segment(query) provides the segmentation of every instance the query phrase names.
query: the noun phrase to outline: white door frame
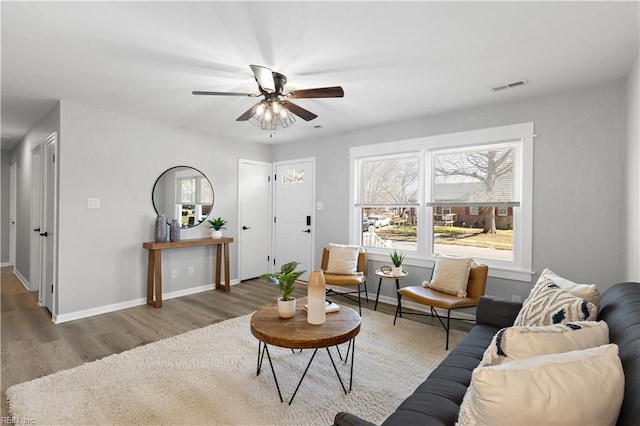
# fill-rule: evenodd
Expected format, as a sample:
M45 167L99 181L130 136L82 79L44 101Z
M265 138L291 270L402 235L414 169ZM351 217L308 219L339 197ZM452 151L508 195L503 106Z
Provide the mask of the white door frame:
M269 260L273 258L273 221L269 218L273 217L272 199L273 195L273 183L271 180L272 163L266 162L243 159L239 159L238 176L238 227L237 231L238 239L238 276L240 280L247 279L243 274L243 264L245 260L243 257L243 246L246 242L243 238L243 231L242 227L246 224L243 223L243 210L245 207L243 202L242 185L242 164L266 166L267 170L265 178L270 180L269 193L267 197L269 201L269 205L265 207L266 223L268 223L269 247L269 258L266 262L267 266L263 272L264 273L270 272L269 266L270 264Z
M311 251L310 255L311 259L311 270L307 271L307 275L314 269L317 261L315 257L315 242L316 220L316 178L316 157L307 157L305 158L301 158L275 162L273 164L272 171L272 175L275 175L278 167L296 163L311 162L312 166L312 178L313 182L312 189L311 214ZM272 242L272 247L271 251L274 257L277 255L276 250L276 242L277 222L274 228ZM272 209L274 216L276 211L277 187L277 182L274 182ZM271 263L272 273L275 268Z

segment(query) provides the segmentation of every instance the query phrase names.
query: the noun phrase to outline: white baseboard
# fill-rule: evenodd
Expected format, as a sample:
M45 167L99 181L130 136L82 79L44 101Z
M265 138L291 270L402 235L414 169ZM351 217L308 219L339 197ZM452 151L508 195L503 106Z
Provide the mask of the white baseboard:
M15 268L14 267L13 273L22 284L28 292L29 292L33 291L30 289L28 280Z
M12 266L11 263L7 262L1 262L0 265L0 267L3 267Z
M137 306L145 305L147 301L146 297L123 302L102 306L85 310L78 311L66 314L60 314L52 317L52 321L56 324L62 323L93 316L112 312ZM163 293L163 301L171 299L212 290L216 287L214 283L205 285L166 293ZM230 281L231 285L239 284L239 280L235 279Z

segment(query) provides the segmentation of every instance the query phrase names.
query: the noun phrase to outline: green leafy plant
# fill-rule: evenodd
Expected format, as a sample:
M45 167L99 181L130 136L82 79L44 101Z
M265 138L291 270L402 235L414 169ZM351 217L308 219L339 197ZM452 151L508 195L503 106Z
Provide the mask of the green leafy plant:
M219 217L212 220L208 220L208 221L210 225L210 229L213 229L217 231L217 230L226 229L224 225L228 222L227 221L220 217Z
M295 287L295 281L306 272L306 270L300 271L295 271L299 263L295 261L282 264L280 272L264 274L259 277L262 279L268 281L276 285L279 289L281 293L283 301L291 300L291 295Z
M402 264L405 257L405 253L399 253L394 248L394 250L390 255L391 260L395 267L400 267Z

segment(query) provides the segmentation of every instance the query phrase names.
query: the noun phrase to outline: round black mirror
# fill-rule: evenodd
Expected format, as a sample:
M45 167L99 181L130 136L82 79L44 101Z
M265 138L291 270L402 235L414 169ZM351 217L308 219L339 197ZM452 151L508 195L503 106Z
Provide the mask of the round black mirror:
M154 185L152 193L152 201L156 213L165 215L168 223L177 218L183 229L196 226L207 218L212 210L214 199L212 184L204 174L195 168L187 166L176 166L167 170L159 176Z

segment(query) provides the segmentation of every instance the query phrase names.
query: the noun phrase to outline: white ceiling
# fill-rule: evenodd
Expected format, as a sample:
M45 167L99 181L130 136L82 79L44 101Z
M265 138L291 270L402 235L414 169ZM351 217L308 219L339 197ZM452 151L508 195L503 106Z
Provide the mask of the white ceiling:
M278 143L305 140L473 106L531 97L624 79L639 46L639 1L627 2L143 2L8 2L1 2L2 127L3 149L15 143L54 106L57 99L72 101L237 139L268 143ZM294 102L320 116L309 123L299 119L293 127L278 131L272 139L267 132L235 119L255 103L256 98L193 96L191 90L257 92L249 64L264 65L288 76L287 90L339 85L344 88L344 99L298 99ZM488 87L526 78L529 85L495 93Z

